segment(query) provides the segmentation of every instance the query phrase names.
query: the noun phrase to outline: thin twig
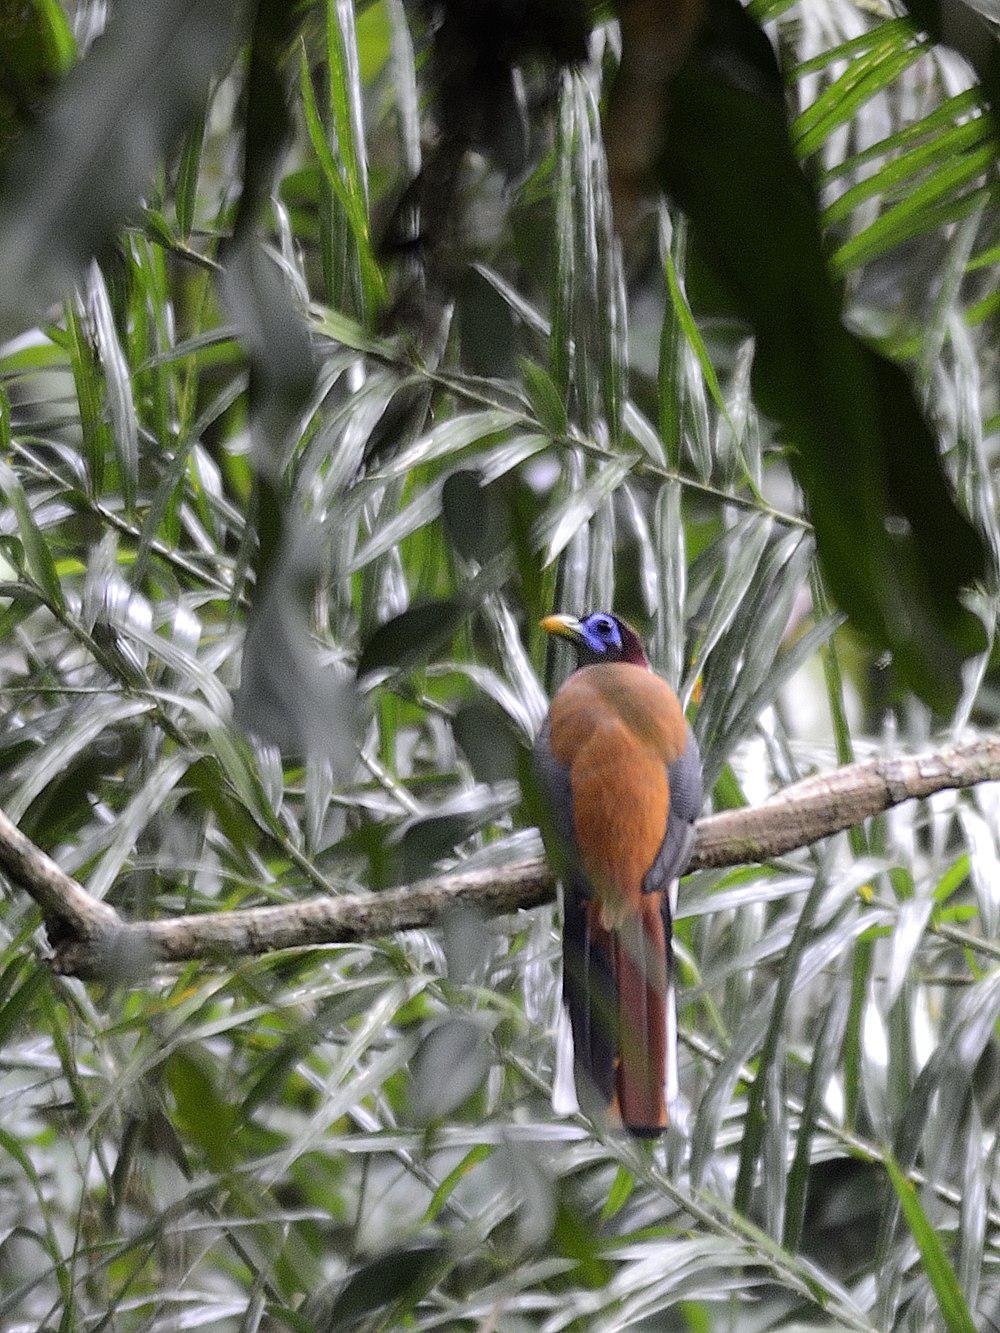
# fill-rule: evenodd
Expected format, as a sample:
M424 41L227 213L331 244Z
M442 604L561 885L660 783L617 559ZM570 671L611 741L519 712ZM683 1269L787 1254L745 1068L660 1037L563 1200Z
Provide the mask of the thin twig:
M743 510L760 514L788 526L811 532L814 527L808 519L776 508L763 500L731 492L657 463L646 454L636 456L632 466L633 471L677 484L684 488ZM485 409L510 411L515 418L514 424L525 430L545 433L545 427L533 417L467 384L459 377L417 366L408 365L408 369L437 386ZM572 448L580 448L596 457L611 459L620 455L584 434L561 437L556 442ZM383 357L392 364L400 366L408 363Z
M257 955L284 948L357 941L433 924L458 902L494 914L533 907L553 898L555 886L550 870L541 859L525 859L505 867L458 871L384 893L314 897L298 903L124 923L110 907L94 899L0 814L0 868L34 898L53 927L54 967L62 973L99 976L115 957L152 962ZM853 826L903 801L1000 778L1000 737L990 736L928 754L880 759L849 765L792 785L757 807L726 811L700 820L688 870L765 861Z
M534 432L547 433L544 425L527 411L524 403L513 404L500 396L486 392L480 385L468 382L464 377L432 368L384 343L366 347L363 354L402 373L418 377L472 405L489 410L502 410L512 413L512 426ZM672 481L682 487L740 509L761 514L785 525L811 532L814 526L806 517L777 509L759 497L736 494L661 465L644 453L634 461L633 471L665 481ZM572 448L579 448L596 457L611 458L619 455L584 434L574 434L554 441ZM337 342L336 336L323 327L321 307L313 307L319 332Z

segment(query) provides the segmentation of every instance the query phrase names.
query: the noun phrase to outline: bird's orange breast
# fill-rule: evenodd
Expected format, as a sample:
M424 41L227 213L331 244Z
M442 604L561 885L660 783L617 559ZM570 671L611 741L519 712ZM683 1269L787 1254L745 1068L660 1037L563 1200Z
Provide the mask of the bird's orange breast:
M647 668L620 663L589 666L575 672L558 693L551 707L550 746L555 757L570 768L574 830L583 865L598 900L606 927L618 923L624 911L638 909L645 877L652 866L663 842L669 809L667 765L679 757L686 742L686 723L678 700L667 684Z

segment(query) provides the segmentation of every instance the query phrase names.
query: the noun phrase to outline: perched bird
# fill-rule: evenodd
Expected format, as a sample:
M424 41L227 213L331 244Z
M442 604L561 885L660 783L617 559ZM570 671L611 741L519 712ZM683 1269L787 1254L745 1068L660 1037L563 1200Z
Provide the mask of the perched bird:
M676 907L677 879L689 859L702 798L702 773L698 748L675 693L651 669L636 630L612 614L597 612L580 619L556 614L540 622L545 630L572 642L579 665L557 693L535 745L534 756L548 827L542 827L549 859L564 888L563 999L572 1036L574 1079L578 1103L593 1119L648 1137L667 1127L669 1106L677 1092L676 1015L672 973L672 920Z

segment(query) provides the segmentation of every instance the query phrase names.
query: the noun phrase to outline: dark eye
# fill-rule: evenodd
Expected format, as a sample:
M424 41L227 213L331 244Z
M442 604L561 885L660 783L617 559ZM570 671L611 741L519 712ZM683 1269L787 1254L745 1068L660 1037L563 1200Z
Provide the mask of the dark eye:
M597 625L597 629L602 638L611 638L613 633L613 627L611 621L606 618L602 618Z

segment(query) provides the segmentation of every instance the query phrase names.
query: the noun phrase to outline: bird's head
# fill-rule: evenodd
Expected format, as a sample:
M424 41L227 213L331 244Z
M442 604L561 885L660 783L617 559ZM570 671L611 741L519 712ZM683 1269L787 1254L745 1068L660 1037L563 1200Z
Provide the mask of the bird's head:
M625 662L648 668L649 664L639 636L633 627L613 614L602 612L592 612L581 619L563 614L548 616L541 621L541 626L549 633L569 640L576 650L579 665Z

